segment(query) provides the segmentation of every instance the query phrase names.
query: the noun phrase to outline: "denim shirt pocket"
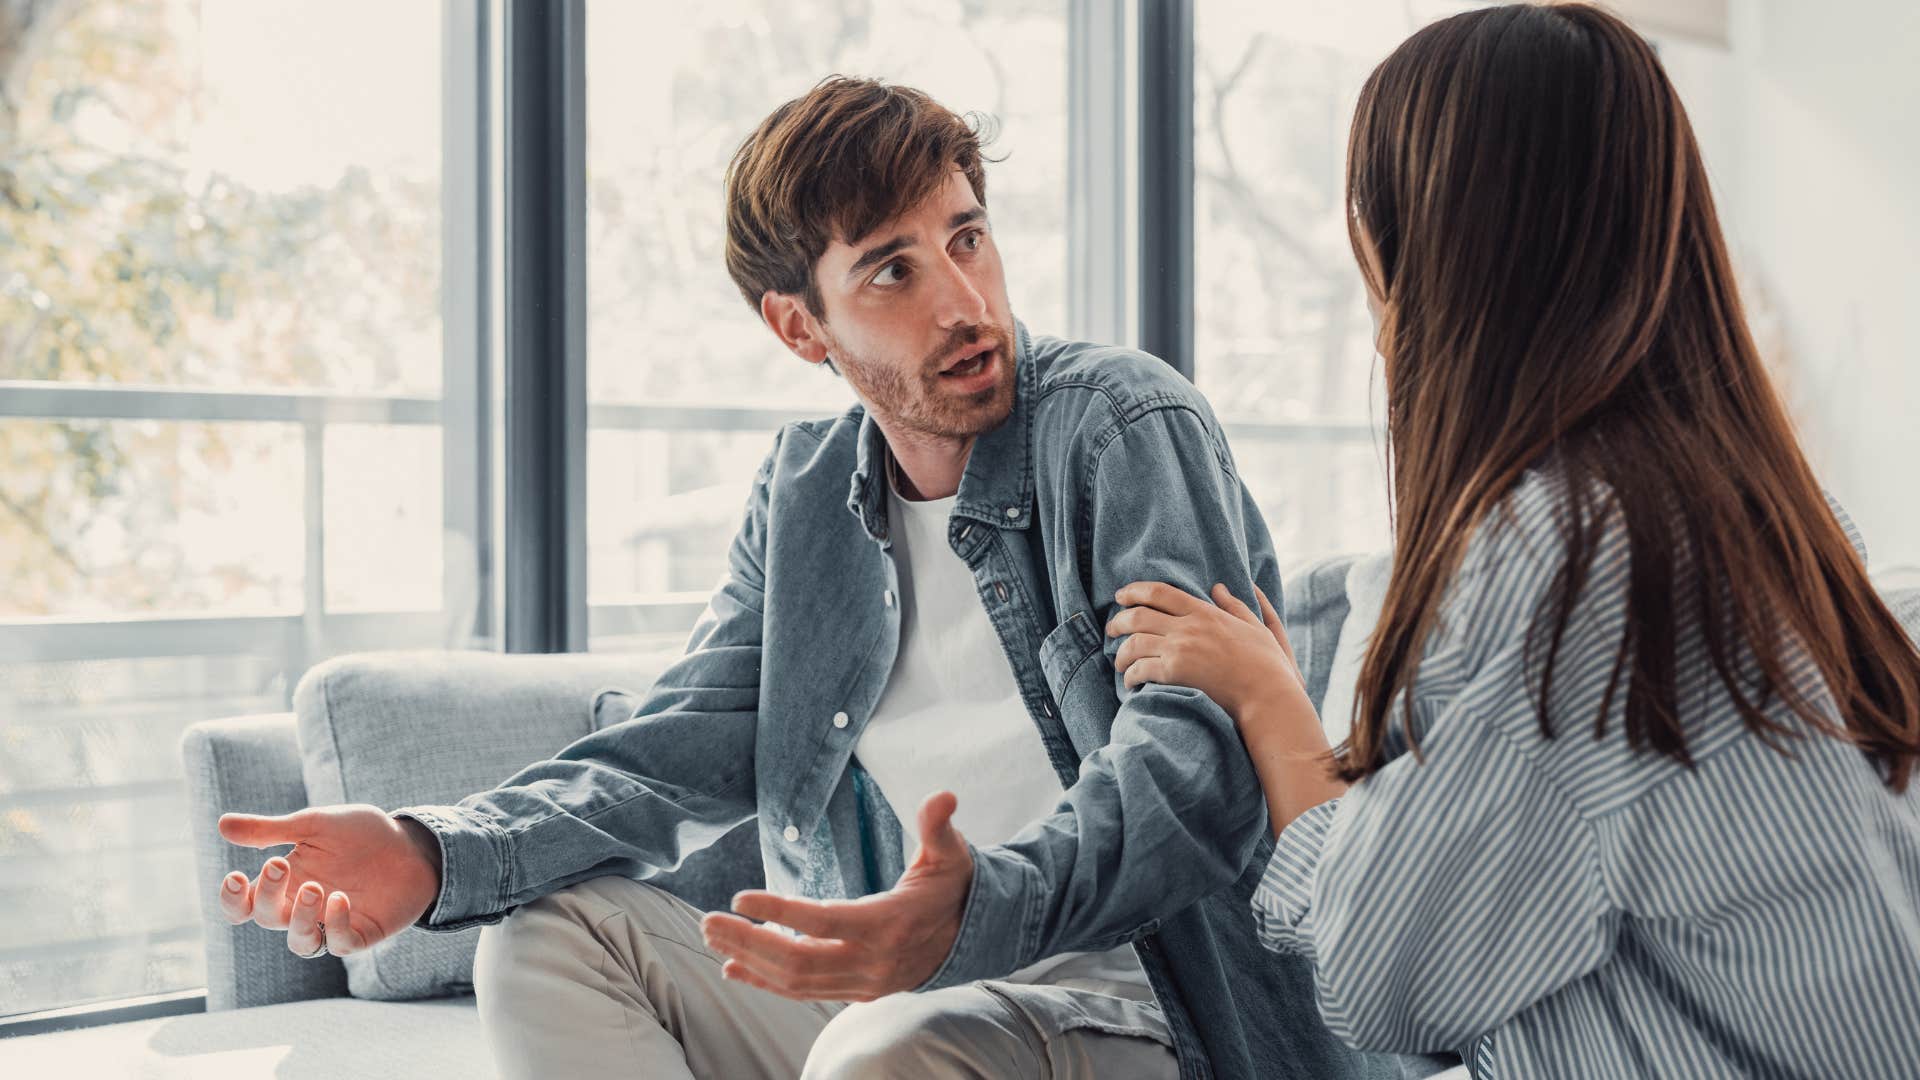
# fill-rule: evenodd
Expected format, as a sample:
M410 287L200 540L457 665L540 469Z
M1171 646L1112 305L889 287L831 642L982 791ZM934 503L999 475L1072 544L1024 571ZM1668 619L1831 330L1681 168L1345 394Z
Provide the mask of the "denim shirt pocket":
M1040 645L1039 658L1042 673L1060 711L1060 716L1077 750L1083 755L1104 744L1109 737L1111 722L1119 707L1110 661L1104 651L1105 639L1089 613L1077 612L1047 635ZM1088 723L1099 723L1101 730L1087 729Z

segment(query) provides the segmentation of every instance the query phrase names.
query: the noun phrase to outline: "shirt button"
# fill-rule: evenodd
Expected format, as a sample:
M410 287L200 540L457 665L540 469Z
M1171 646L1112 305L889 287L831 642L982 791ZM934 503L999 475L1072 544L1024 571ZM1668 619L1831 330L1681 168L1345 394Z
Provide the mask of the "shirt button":
M1020 515L1020 509L1017 507L1009 507L1005 510L1005 514L1008 519L1017 519Z
M895 594L890 590L883 592L883 602L886 607L890 608L894 606L895 602Z
M832 719L833 726L838 729L843 729L848 726L849 720L848 714L843 711L835 714Z
M993 585L998 599L1002 602L1008 601L1009 593L1004 583L997 582Z
M790 843L797 842L801 834L795 825L789 825L784 829L783 836L786 841Z

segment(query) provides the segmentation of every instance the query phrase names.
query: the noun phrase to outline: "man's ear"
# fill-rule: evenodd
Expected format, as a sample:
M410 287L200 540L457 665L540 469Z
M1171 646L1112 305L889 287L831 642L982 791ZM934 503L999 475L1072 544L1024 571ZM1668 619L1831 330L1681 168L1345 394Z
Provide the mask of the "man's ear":
M800 297L768 290L762 294L760 310L764 321L788 349L808 363L818 365L828 359L829 348L823 327Z

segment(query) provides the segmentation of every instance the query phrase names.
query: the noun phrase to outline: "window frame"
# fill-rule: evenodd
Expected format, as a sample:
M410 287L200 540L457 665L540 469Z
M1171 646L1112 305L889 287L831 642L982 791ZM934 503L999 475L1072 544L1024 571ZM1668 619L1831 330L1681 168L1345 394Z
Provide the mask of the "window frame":
M0 420L154 420L170 422L293 423L301 430L304 576L300 611L266 615L179 615L21 619L0 623L0 657L9 662L54 662L270 652L290 671L305 671L323 652L387 649L435 638L445 624L445 604L476 587L472 632L482 640L492 637L494 602L493 560L492 279L489 238L491 205L490 6L485 0L442 0L442 255L443 379L440 397L338 393L325 391L255 391L0 380ZM450 577L461 569L449 564L442 610L365 613L329 611L326 600L325 437L328 426L353 423L405 426L438 425L442 430L443 529L471 538L477 550L478 581ZM204 987L0 1016L0 1039L205 1011L206 993ZM33 800L81 801L102 789L30 791ZM185 783L168 781L164 791L179 791ZM177 930L200 930L198 921Z
M306 438L304 610L292 615L39 620L0 625L0 657L44 660L183 655L276 643L292 670L304 670L321 640L358 651L399 645L440 619L439 612L365 615L325 610L322 439L331 423L438 424L443 431L444 526L476 540L479 574L475 635L508 653L584 651L591 636L667 630L689 623L707 603L705 594L667 594L635 603L590 604L587 591L586 468L588 430L762 430L786 414L756 407L589 403L586 375L585 0L442 0L443 385L441 398L0 382L0 418L298 422ZM1194 0L1065 0L1068 22L1067 333L1139 347L1194 376ZM0 1017L0 1038L204 1011L202 989ZM493 40L497 20L503 60L501 178L503 265L495 266ZM1352 424L1227 422L1227 431L1272 439L1350 438ZM493 354L496 315L504 327L498 385ZM449 599L474 583L447 581Z

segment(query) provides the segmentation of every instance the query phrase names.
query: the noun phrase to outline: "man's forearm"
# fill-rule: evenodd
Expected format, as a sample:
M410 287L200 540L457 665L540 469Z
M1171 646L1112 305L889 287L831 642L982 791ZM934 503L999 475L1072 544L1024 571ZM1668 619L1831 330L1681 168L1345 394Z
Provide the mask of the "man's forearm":
M1096 951L1124 943L1142 926L1175 913L1232 882L1245 870L1265 816L1256 775L1229 717L1206 696L1184 688L1153 687L1133 695L1116 726L1115 741L1089 760L1058 813L1032 825L1007 843L976 851L975 880L953 956L929 987L1003 975L1045 957L1067 951Z

